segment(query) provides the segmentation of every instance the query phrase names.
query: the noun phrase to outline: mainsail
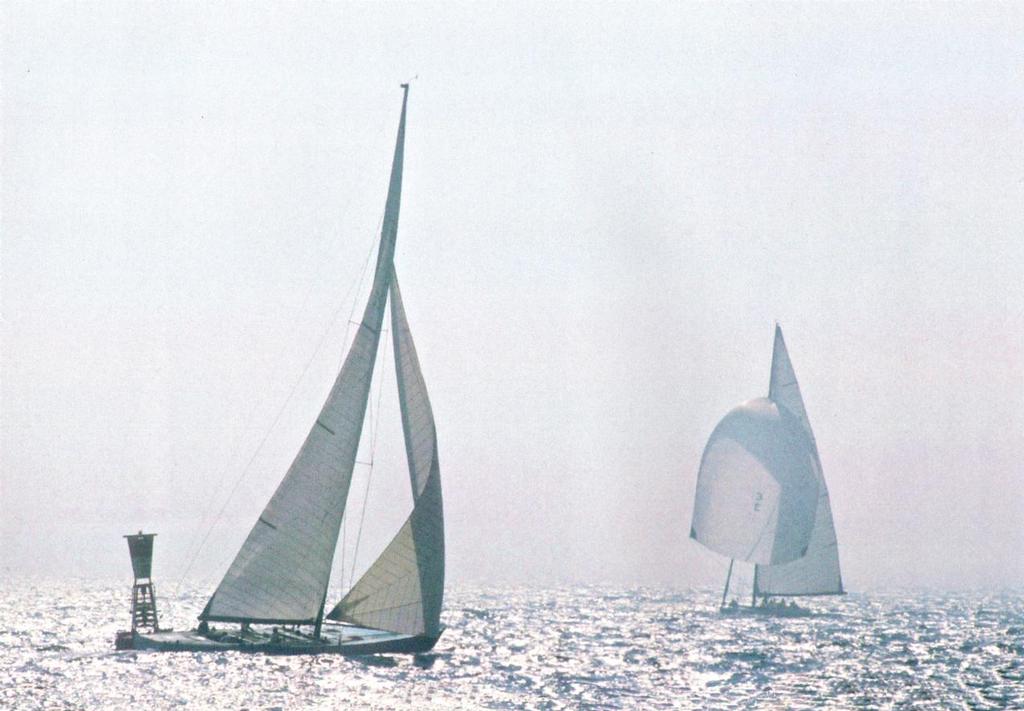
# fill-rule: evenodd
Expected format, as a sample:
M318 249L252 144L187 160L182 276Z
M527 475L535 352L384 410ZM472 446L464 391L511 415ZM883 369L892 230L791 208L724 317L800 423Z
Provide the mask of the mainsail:
M812 443L795 417L769 400L762 398L743 403L725 416L712 433L704 452L700 466L690 536L710 549L733 559L765 564L785 563L804 556L809 543L818 497L816 462Z
M290 468L251 531L199 618L203 620L275 623L321 623L331 568L361 435L385 307L390 292L397 293L397 285L393 285L393 260L400 206L408 85L404 85L404 95L373 283L363 317L340 372L321 411ZM440 507L439 482L437 500Z
M769 392L769 398L781 408L785 408L799 420L813 445L818 479L818 501L814 524L806 554L803 558L781 565L756 565L754 583L755 595L782 596L843 594L843 590L838 555L838 549L827 486L824 479L817 448L795 374L788 354L780 327L776 325Z

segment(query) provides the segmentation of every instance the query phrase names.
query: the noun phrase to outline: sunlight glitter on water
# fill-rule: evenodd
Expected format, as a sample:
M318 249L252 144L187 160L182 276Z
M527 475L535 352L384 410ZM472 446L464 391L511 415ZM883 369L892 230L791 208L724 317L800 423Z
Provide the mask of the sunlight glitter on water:
M123 586L80 582L43 583L23 580L6 582L0 595L0 663L10 672L0 684L0 708L256 708L657 708L1011 708L1024 706L1024 595L902 593L849 596L811 603L825 615L801 619L729 618L718 616L714 591L626 590L596 587L574 589L464 588L449 591L444 618L447 630L433 653L412 658L268 657L231 653L206 654L113 652L112 637L127 622L128 590ZM179 597L160 600L164 626L190 627L207 591L185 590Z

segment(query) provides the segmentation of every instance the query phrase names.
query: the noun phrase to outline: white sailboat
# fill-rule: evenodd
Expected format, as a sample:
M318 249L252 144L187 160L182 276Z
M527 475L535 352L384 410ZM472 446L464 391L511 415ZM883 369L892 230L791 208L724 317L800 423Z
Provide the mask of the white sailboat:
M710 437L700 466L690 536L708 548L730 558L721 608L723 612L786 615L808 614L804 609L778 602L783 597L843 594L836 537L829 498L817 448L781 330L776 326L768 397L743 403L723 418ZM754 564L754 580L750 607L727 602L734 562L743 561Z
M326 653L359 654L428 651L443 632L440 623L444 583L443 511L435 423L393 264L401 195L408 84L404 84L402 108L372 288L359 327L332 389L296 457L199 617L199 628L185 632L158 630L154 604L152 618L133 616L133 631L118 633L118 649L187 650L196 651L225 649L272 653ZM389 301L399 400L414 509L379 557L342 599L325 614L330 575L363 426L386 305ZM215 623L228 623L239 627L214 628ZM147 631L136 623L151 622Z

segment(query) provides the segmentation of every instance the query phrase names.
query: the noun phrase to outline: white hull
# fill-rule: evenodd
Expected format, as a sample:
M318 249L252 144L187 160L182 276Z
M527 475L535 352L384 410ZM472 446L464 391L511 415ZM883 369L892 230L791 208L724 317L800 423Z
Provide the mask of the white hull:
M349 656L395 653L423 653L432 649L440 635L433 637L406 635L379 630L343 625L325 625L319 639L289 630L277 629L267 631L250 629L244 632L212 629L204 633L197 630L183 631L166 630L153 633L123 632L118 634L116 648L122 650L205 652L233 651L263 654L339 654Z
M800 607L794 604L790 605L783 605L771 604L766 606L728 605L720 607L720 614L727 616L779 617L789 618L808 617L814 616L813 611L807 608Z

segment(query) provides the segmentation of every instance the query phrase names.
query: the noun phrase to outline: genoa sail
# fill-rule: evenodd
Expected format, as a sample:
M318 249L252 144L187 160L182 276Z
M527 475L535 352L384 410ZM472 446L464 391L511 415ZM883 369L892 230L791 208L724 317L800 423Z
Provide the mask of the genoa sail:
M758 565L755 569L755 595L784 596L843 594L843 588L838 553L838 547L827 486L825 482L817 448L797 381L780 327L776 326L769 391L769 398L781 408L785 408L799 420L814 447L819 496L813 529L805 556L789 563L769 566Z
M705 448L699 471L690 536L705 546L729 558L763 564L787 563L803 556L809 544L818 500L818 478L813 445L797 420L789 411L762 397L744 403L727 414L714 430Z
M435 423L397 281L394 277L391 286L392 329L400 406L414 506L413 511L389 545L327 617L334 620L405 634L435 636L439 633L444 581L444 538L441 489Z
M401 194L406 108L408 89L406 85L398 131L373 283L361 322L339 374L322 409L286 475L258 519L201 615L201 620L276 623L320 623L332 565L366 411L373 368L377 354L384 311L392 285L393 263Z

